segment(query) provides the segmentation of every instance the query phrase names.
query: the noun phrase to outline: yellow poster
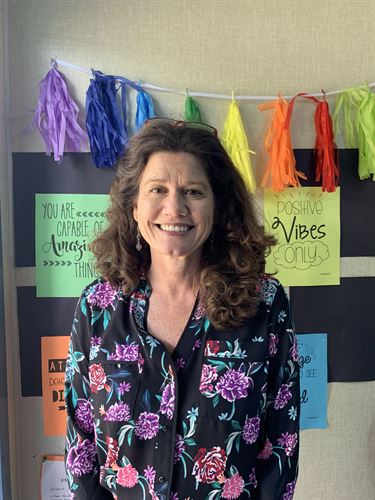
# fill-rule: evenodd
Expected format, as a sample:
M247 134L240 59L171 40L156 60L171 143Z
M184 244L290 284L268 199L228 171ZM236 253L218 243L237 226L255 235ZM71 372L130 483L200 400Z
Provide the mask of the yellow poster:
M266 189L264 193L264 211L267 231L276 236L278 243L273 249L266 262L266 273L275 274L285 286L302 286L335 285L340 283L340 187L333 193L322 192L321 187L302 187L300 188L289 188L279 193Z
M43 415L44 421L44 432L46 436L61 436L65 435L66 427L66 415L64 397L64 384L66 360L68 351L69 336L53 336L51 337L42 337L41 342L42 374Z

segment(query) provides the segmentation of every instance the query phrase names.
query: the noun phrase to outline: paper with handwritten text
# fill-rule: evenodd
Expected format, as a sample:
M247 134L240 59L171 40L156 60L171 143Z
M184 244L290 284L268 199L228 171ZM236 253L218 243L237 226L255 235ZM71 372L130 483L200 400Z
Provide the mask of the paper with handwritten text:
M266 271L271 274L277 273L277 277L286 286L302 286L335 285L340 283L340 188L333 193L326 193L317 187L304 187L300 188L289 188L279 193L266 189L264 193L264 211L267 231L276 236L278 243L272 250L271 255L267 258Z

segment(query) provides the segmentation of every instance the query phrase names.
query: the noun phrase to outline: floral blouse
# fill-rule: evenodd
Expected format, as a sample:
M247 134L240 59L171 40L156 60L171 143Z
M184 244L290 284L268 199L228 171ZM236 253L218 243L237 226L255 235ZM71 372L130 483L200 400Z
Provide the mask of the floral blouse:
M151 288L144 278L129 298L105 281L97 280L85 289L79 301L74 319L66 368L66 403L68 414L66 449L66 468L72 499L181 500L251 499L256 500L292 500L298 471L299 383L299 367L295 335L285 291L275 278L263 275L259 283L259 304L257 314L242 326L228 331L216 331L207 319L203 305L197 300L185 329L172 355L167 350L164 345L147 332L147 312Z

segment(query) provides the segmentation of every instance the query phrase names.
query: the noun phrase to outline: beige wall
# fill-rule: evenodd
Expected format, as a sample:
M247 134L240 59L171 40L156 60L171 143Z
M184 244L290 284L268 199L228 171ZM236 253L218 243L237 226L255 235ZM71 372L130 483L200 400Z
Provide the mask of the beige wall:
M373 47L375 20L375 2L371 0L215 0L8 0L9 22L11 113L9 122L12 152L43 151L43 144L36 133L25 134L24 130L30 122L38 91L38 83L48 69L51 57L154 84L178 89L241 94L271 94L340 89L375 79L375 51ZM374 419L375 409L375 382L353 384L330 384L328 408L329 429L303 431L299 480L296 495L297 500L374 499L375 439ZM40 457L42 453L62 453L63 438L44 438L42 433L41 398L20 398L19 364L15 362L10 376L10 388L17 411L11 418L19 431L11 438L18 447L15 488L14 500L37 500ZM266 119L253 102L240 104L251 147L258 152L254 164L259 178L262 166L262 140ZM293 127L294 147L312 147L314 140L311 103L301 103L296 106ZM221 129L228 107L227 101L201 99L200 104L205 120ZM180 116L183 110L184 96L155 94L157 113L172 116ZM363 269L375 275L375 259L343 259L342 266L346 276L363 275ZM88 80L87 75L62 68L79 103L83 106ZM8 356L18 360L17 331L13 312L8 310ZM17 270L17 282L34 284L34 270ZM10 284L16 275L11 265L6 278ZM8 303L15 297L14 286L9 288ZM10 226L12 209L11 198L7 208ZM9 165L8 175L10 186L11 172ZM13 262L11 246L9 262Z

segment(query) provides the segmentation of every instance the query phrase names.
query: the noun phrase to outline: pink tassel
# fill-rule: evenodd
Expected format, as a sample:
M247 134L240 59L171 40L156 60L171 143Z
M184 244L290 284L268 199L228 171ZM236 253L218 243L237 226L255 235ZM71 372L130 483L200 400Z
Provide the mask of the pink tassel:
M36 107L32 124L40 133L45 144L46 150L46 154L49 155L53 152L55 161L61 162L64 151L80 152L87 142L88 138L86 133L79 125L77 119L79 110L78 107L69 94L67 86L61 74L54 65L48 72L44 79L40 83L40 90L38 102Z

